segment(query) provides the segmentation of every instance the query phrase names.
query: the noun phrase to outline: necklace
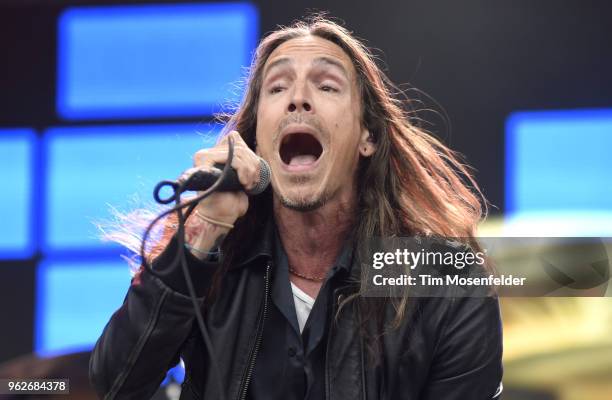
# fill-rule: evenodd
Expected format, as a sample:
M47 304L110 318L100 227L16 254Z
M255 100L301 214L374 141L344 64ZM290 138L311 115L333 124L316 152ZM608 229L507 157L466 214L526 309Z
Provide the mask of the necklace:
M301 278L311 281L318 282L322 282L325 278L325 276L321 277L322 276L309 276L302 274L298 272L290 266L288 268L290 273L291 273Z

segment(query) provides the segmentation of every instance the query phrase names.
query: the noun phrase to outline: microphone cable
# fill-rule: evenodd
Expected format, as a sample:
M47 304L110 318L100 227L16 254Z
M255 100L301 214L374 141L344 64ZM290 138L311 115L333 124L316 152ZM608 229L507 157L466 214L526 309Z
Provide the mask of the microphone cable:
M188 179L181 183L166 180L158 183L154 189L154 199L161 204L169 204L174 202L175 206L159 214L148 226L143 235L140 251L142 265L148 272L162 280L180 265L184 275L189 294L194 310L196 319L205 347L209 354L212 368L219 386L219 399L225 400L225 393L220 370L210 337L207 331L198 301L193 282L188 269L185 251L185 221L191 214L200 201L206 198L216 191L228 174L234 154L234 140L229 136L228 141L228 158L221 174L211 187L185 202L181 203L181 194L185 189ZM146 253L146 246L147 240L154 226L161 220L172 213L176 213L177 219L177 253L170 266L161 271L154 270L147 260ZM174 192L167 198L160 197L160 193L164 186L169 186ZM187 209L185 214L182 212Z

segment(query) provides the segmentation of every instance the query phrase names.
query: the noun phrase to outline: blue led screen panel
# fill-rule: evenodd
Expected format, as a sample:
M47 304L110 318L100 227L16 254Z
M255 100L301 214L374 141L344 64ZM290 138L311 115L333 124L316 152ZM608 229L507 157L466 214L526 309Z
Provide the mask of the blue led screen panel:
M29 129L0 129L0 182L2 182L2 189L0 199L0 219L2 226L0 233L0 259L28 258L34 252L33 211L33 192L35 188L33 182L34 174L36 139L35 133Z
M210 4L143 5L86 7L69 8L60 17L58 26L57 111L61 117L69 120L182 116L202 116L218 111L225 102L239 100L240 92L235 85L244 77L244 67L248 67L257 40L258 16L255 6L245 3Z
M117 261L45 260L38 267L36 281L35 342L35 351L42 355L53 355L90 349L103 331L104 327L114 312L120 307L129 286L131 277L128 264L117 257Z
M558 211L612 211L612 110L572 110L566 111L521 112L513 114L508 118L506 128L506 212L511 213Z
M175 179L185 170L192 166L192 156L198 150L215 144L219 126L204 124L173 124L163 125L77 127L52 128L47 131L43 143L47 153L46 168L46 218L43 248L46 252L62 252L88 248L99 249L109 245L100 241L98 231L94 223L111 220L111 206L123 212L150 205L153 201L152 193L155 186L160 180Z

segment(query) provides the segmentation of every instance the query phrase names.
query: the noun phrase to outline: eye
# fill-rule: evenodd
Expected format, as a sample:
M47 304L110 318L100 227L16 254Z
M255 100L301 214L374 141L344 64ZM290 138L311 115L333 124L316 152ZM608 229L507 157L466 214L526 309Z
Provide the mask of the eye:
M319 89L325 92L338 92L338 88L337 90L335 87L328 85L321 85Z
M283 89L284 91L284 87L279 85L276 85L271 88L270 87L269 93L272 94L280 93Z

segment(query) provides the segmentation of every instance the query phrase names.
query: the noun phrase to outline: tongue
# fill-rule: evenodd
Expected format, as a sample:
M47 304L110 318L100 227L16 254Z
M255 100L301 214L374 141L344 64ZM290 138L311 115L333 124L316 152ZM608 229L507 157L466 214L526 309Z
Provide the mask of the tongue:
M316 157L313 155L305 154L307 155L297 155L292 157L290 161L289 165L293 166L298 165L308 165L313 163L316 161Z

